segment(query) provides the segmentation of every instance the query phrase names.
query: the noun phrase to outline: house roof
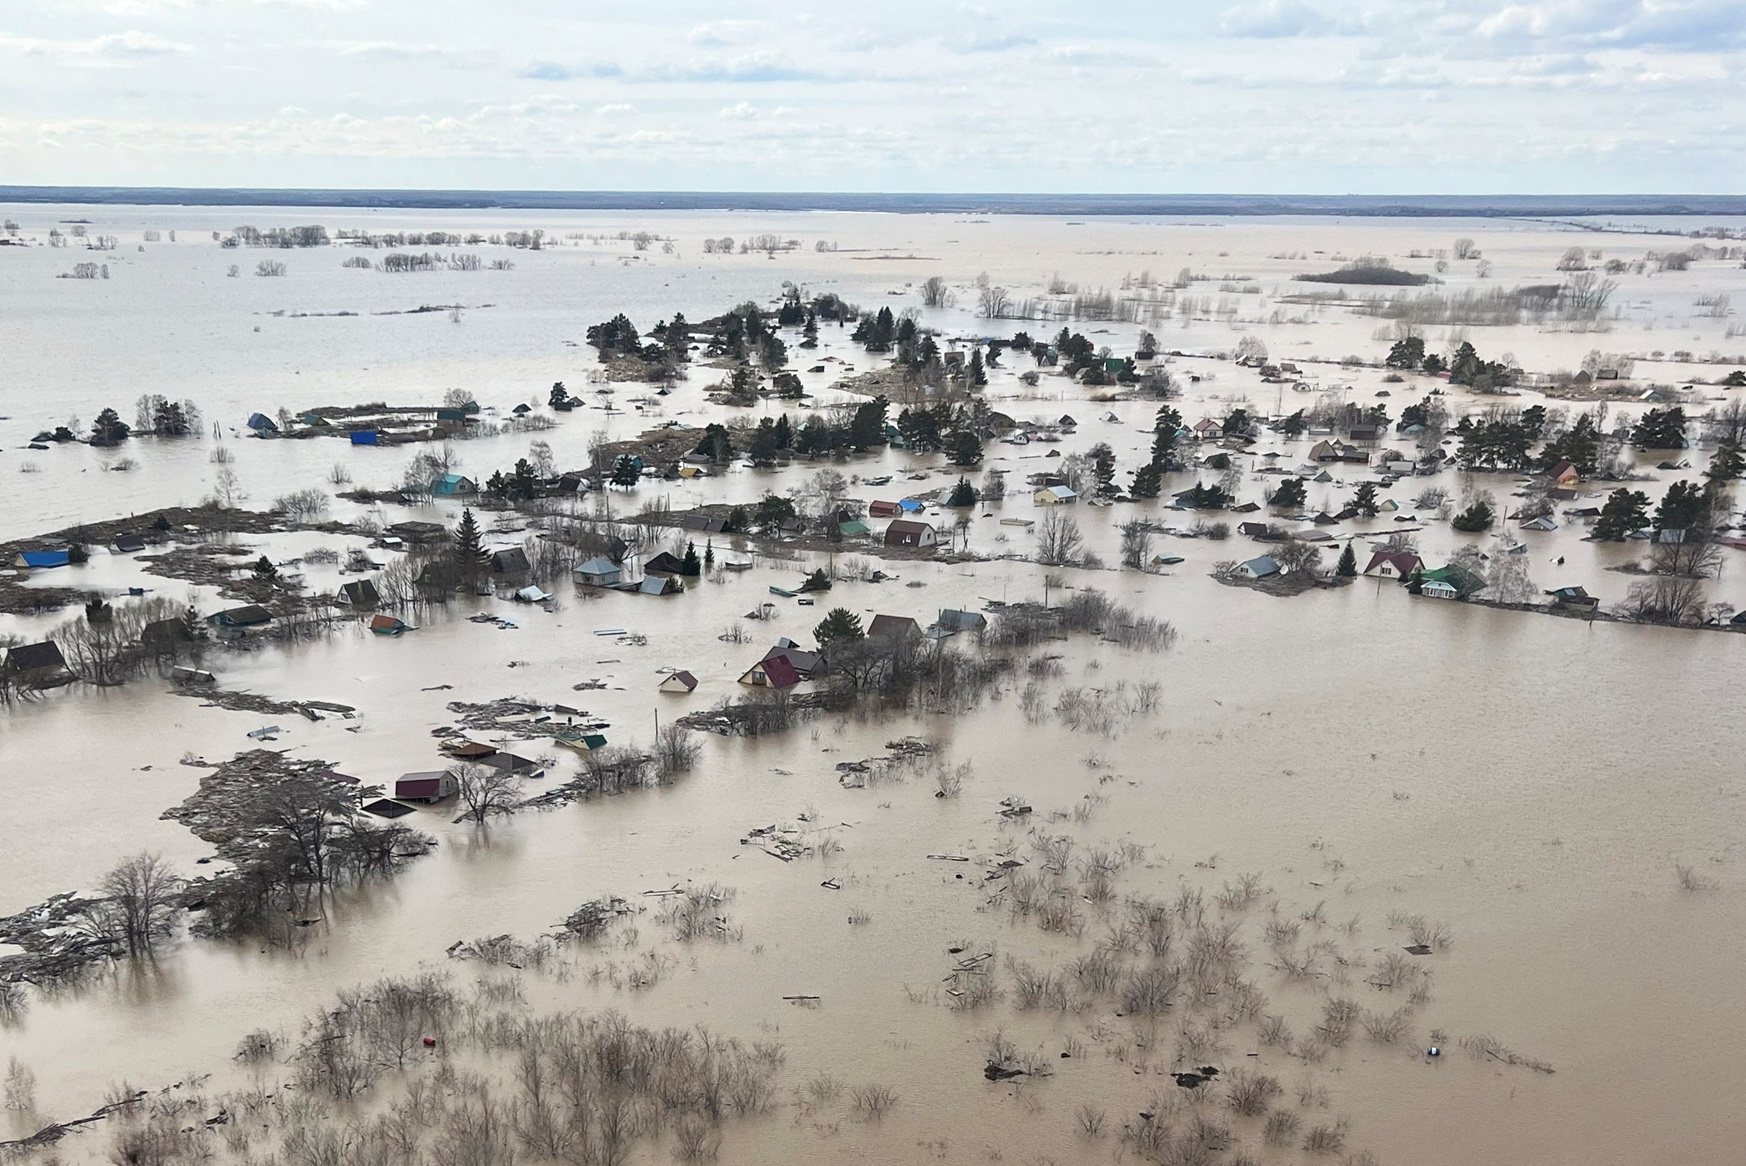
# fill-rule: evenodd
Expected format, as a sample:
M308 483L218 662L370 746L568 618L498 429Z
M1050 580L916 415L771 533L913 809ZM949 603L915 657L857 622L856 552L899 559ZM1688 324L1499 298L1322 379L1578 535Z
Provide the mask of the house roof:
M576 565L573 569L574 573L583 574L600 575L617 574L620 570L619 565L602 556L596 556L584 562Z
M1389 552L1385 551L1375 551L1362 573L1367 575L1384 563L1391 564L1398 575L1405 577L1420 565L1421 560L1418 555L1408 551Z
M128 552L144 549L145 545L143 537L137 534L127 533L116 536L111 545L114 550Z
M682 529L697 530L713 533L725 532L726 521L722 518L705 515L686 515L682 520Z
M21 551L18 557L26 567L43 568L63 566L70 564L70 552L65 549L53 550Z
M877 614L868 626L867 633L868 638L900 638L920 634L921 629L916 620L910 617Z
M791 687L801 682L802 676L786 654L767 656L754 667L762 671L769 685L779 689Z
M672 673L661 682L662 687L671 684L677 684L684 687L688 691L693 691L699 683L693 674L685 670L679 670Z
M817 667L819 660L819 654L790 646L776 646L766 653L764 660L783 658L803 677L810 675Z
M924 533L936 533L931 525L921 521L905 519L895 519L886 527L886 534L888 538L893 535L904 536L919 536Z
M958 630L974 630L986 627L988 621L982 613L955 609L941 609L937 623L942 627Z
M339 593L342 598L354 605L375 603L379 601L379 594L373 581L366 579L347 582L340 587Z
M635 588L639 593L647 595L663 595L675 592L683 586L670 576L659 574L652 574L639 581Z
M1078 493L1064 485L1052 485L1038 491L1039 494L1048 494L1063 500L1076 498Z
M468 740L458 744L452 744L445 747L445 751L455 757L465 759L476 759L491 756L497 752L496 748L488 744Z
M683 561L668 551L663 551L650 558L644 565L644 574L679 574L683 568Z
M208 621L236 626L247 626L269 622L273 617L270 611L259 605L245 605L219 612L210 617Z
M511 547L491 553L490 560L493 571L505 573L522 572L531 569L524 549L520 547Z
M385 630L404 630L407 626L403 621L391 615L383 614L376 614L369 622L369 626L372 631Z
M49 668L65 668L65 660L59 647L50 640L38 643L13 647L7 652L6 661L9 668L20 671L33 671Z
M1277 562L1271 555L1262 555L1241 564L1242 568L1257 576L1263 576L1279 573L1279 568Z

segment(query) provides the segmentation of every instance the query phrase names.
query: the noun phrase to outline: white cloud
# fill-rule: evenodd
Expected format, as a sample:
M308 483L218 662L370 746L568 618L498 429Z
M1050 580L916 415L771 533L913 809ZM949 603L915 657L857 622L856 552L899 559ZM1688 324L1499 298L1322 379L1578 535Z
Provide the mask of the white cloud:
M1219 22L1220 30L1229 36L1268 39L1327 34L1335 29L1333 20L1320 11L1299 0L1262 0L1258 3L1234 7L1225 11Z

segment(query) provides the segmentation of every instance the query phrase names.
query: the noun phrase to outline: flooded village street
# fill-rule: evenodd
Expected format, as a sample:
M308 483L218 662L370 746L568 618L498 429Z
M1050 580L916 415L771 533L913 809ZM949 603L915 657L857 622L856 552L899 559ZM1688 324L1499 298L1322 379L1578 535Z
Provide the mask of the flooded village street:
M5 846L0 847L0 1160L272 1163L758 1162L1547 1164L1741 1161L1746 943L1746 729L1738 715L1746 594L1737 458L1746 435L1745 220L941 215L7 205L0 257L0 542ZM132 954L111 871L145 853L173 882ZM194 423L95 443L103 410L154 423L188 402Z

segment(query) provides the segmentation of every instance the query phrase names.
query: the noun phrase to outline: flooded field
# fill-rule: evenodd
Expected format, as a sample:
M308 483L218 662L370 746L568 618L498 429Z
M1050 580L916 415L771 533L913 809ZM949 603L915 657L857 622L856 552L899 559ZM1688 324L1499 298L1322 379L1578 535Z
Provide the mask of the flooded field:
M155 599L208 616L257 594L321 596L419 557L381 539L392 523L479 521L487 551L570 539L537 604L467 586L390 611L414 630L374 635L355 611L292 638L248 630L170 653L215 682L179 687L163 662L121 683L22 692L0 712L7 845L0 849L0 916L99 886L120 861L149 851L185 880L229 870L237 852L165 815L246 750L324 763L370 787L449 766L447 728L537 762L506 789L551 803L471 823L454 797L395 819L435 843L219 939L190 933L213 908L179 911L153 950L0 995L1 1143L148 1093L99 1121L7 1150L31 1161L724 1162L1614 1163L1738 1161L1746 1018L1733 1003L1745 949L1740 687L1738 500L1716 504L1715 562L1697 565L1686 627L1625 618L1659 542L1589 538L1612 492L1706 483L1746 348L1730 303L1744 284L1737 220L1575 225L1463 220L1087 220L926 216L411 212L10 207L24 246L0 248L0 477L10 488L0 542L209 502L251 513L313 488L323 500L302 516L162 532L199 570L93 544L86 562L29 571L14 590L98 593L118 612ZM851 414L890 362L833 321L778 329L806 398L720 404L705 324L748 300L774 314L785 286L914 319L945 353L1070 330L1121 362L1151 334L1170 390L1088 383L1008 346L973 391L895 386L889 411L975 398L991 412L974 469L909 443L754 467L742 455L759 420ZM1456 464L1460 417L1545 406L1550 435L1605 398L1602 434L1678 404L1686 448L1608 444L1606 469L1559 487L1546 531L1522 527L1519 509L1548 495L1545 468L1473 473ZM936 625L945 611L983 613L989 628L918 641L904 682L862 693L826 666L781 698L739 682L782 636L809 650L832 609ZM357 446L342 436L251 437L249 417L373 403L435 409L452 389L481 406L475 437ZM1407 319L1361 300L1563 284L1585 272L1612 284L1604 311L1483 323ZM421 454L482 485L544 442L553 471L595 476L586 496L341 498L358 487L394 491ZM601 443L714 422L732 431L737 455L695 476L601 483ZM623 312L644 336L682 311L700 348L670 385L608 379L587 330ZM651 595L573 582L580 527L624 535L630 579L658 551L711 557L680 594ZM680 513L755 510L771 493L867 522L835 540L676 526ZM1335 574L1348 543L1361 572L1391 535L1429 568L1464 560L1489 578L1463 601L1439 601L1386 578ZM105 407L131 422L142 394L198 406L198 432L102 445L31 440L63 423L83 437ZM340 231L480 233L477 245L224 247L236 229L319 224ZM1331 535L1298 589L1242 580L1228 565L1289 548L1234 529L1248 520ZM1382 363L1408 335L1520 371L1502 394ZM1355 462L1312 458L1339 431L1290 433L1264 423L1351 403L1389 416ZM1031 477L1069 467L1093 484L1100 443L1115 463L1114 505L1040 506ZM600 791L602 756L558 743L581 728L660 759L615 794ZM885 549L868 504L906 499L940 537L934 554ZM86 608L12 602L0 623L11 645L64 638ZM1404 288L1295 282L1364 257L1441 281ZM1124 493L1151 456L1161 406L1188 429L1154 499ZM706 731L715 705L752 699L787 725L752 737ZM484 260L401 274L343 264L429 250ZM1195 484L1228 483L1244 513L1170 506ZM1006 495L952 508L944 493L995 470ZM1421 400L1447 415L1443 442L1396 428ZM1548 609L1560 586L1597 598L1592 620ZM1474 533L1450 521L1486 494L1499 517ZM1336 519L1366 481L1395 506ZM1067 513L1083 545L1051 555L1048 528ZM113 250L47 245L75 224ZM512 697L538 710L490 720L475 707ZM1141 569L1127 568L1134 519L1150 520ZM577 935L564 921L605 899L606 918ZM1302 478L1302 505L1266 504L1285 478ZM1235 409L1257 421L1248 441L1222 442ZM1383 450L1419 462L1419 473L1381 475ZM539 250L488 240L540 229ZM554 381L582 403L551 411ZM108 276L57 279L89 260ZM821 570L830 590L789 595Z

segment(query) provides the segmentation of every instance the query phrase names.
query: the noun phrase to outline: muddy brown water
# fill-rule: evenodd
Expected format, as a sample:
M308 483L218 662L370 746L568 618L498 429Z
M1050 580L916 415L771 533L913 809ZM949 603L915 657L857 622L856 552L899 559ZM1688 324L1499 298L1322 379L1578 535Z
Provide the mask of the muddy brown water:
M1080 1014L1018 1012L1010 997L973 1013L950 1011L936 991L960 941L1049 967L1090 949L1105 928L1093 903L1081 938L1049 934L988 904L982 865L928 861L930 852L985 858L1038 830L1071 835L1083 850L1134 841L1146 857L1116 877L1118 894L1164 897L1256 872L1287 914L1325 905L1335 925L1359 916L1356 947L1372 957L1407 942L1390 912L1422 913L1454 931L1409 1043L1354 1042L1307 1067L1236 1029L1218 1063L1257 1062L1286 1083L1315 1080L1353 1124L1348 1143L1388 1163L1734 1161L1741 1145L1738 974L1746 949L1738 848L1743 831L1738 637L1582 622L1419 600L1372 582L1284 599L1218 586L1205 572L1253 544L1160 539L1154 548L1189 558L1163 576L1065 569L1069 587L1093 587L1180 630L1175 646L1155 655L1074 639L1044 692L1161 684L1161 703L1106 737L1021 714L1022 673L965 716L824 717L758 742L707 737L699 767L673 785L516 817L483 831L451 824L443 807L410 818L442 844L396 879L344 895L300 950L192 941L77 990L36 999L0 1045L36 1071L41 1115L84 1113L122 1078L147 1087L226 1067L242 1032L297 1025L338 988L420 968L448 969L464 984L485 969L444 957L455 939L548 931L581 900L693 882L732 885L739 943L676 945L648 913L635 919L636 941L580 957L584 968L656 949L675 958L655 987L525 974L536 1007L619 1008L644 1024L705 1024L730 1036L783 1041L790 1088L818 1073L893 1086L900 1103L881 1123L802 1118L790 1108L728 1127L724 1161L1109 1161L1116 1141L1076 1136L1073 1110L1094 1098L1119 1126L1165 1087L1175 1058L1161 1049L1142 1073L1110 1054L1128 1025L1103 1003ZM319 642L210 656L226 687L357 706L357 720L307 721L209 709L146 680L115 690L69 689L0 717L8 845L0 853L0 909L90 884L120 856L149 847L191 874L205 846L158 814L188 795L202 771L177 764L186 751L217 759L250 745L246 731L276 720L284 747L376 782L430 766L446 703L516 694L579 705L611 722L612 741L650 741L656 724L736 692L735 679L777 634L805 640L828 605L914 616L1040 595L1039 570L1025 561L887 565L896 582L843 584L810 609L767 594L824 557L729 574L671 599L561 592L555 612L481 600L520 626L507 632L438 612L396 641L351 630ZM139 505L193 500L211 443L181 449L139 443L137 478L79 466L100 455L84 449L19 480L56 500L5 515L9 533L64 525L55 515L101 512L119 478ZM925 777L844 790L833 769L907 733L926 736L974 774L957 799L939 799ZM1063 399L1083 423L1068 452L1111 439L1127 476L1152 405L1096 405L996 379L1007 412L1049 417ZM257 496L314 483L342 456L362 481L383 471L331 443L232 441ZM1626 581L1599 569L1633 549L1593 547L1569 527L1532 544L1535 582L1577 581L1614 600ZM1046 1081L990 1084L982 1076L984 1038L994 1029L1053 1056L1071 1035L1090 1045ZM739 842L748 829L802 814L828 825L841 853L783 863ZM1259 905L1247 912L1252 977L1301 1031L1325 993L1268 968ZM596 422L629 429L631 418L582 416L579 425L463 446L466 468L485 470L538 436L577 453ZM1379 227L1265 225L1246 247L1254 264L1294 229L1357 251ZM846 473L931 471L928 481L852 491L867 498L951 483L936 459L895 452ZM735 473L672 491L744 501L805 472ZM1553 1075L1469 1058L1456 1041L1481 1032L1557 1069ZM1226 365L1183 406L1192 419L1240 389L1271 408ZM971 544L986 554L1025 553L1029 536L978 517ZM1532 270L1546 237L1482 236L1489 253ZM279 558L356 540L301 534L244 540ZM1075 514L1108 562L1123 510ZM1035 237L1048 269L1075 270L1061 227L1042 225ZM118 590L139 577L129 562L95 554L86 577ZM688 698L654 692L662 667L689 668L702 683ZM778 607L741 645L717 636L764 600ZM946 247L956 229L919 225L969 275L987 253ZM93 1131L62 1144L63 1160L102 1158L106 1143ZM1022 476L1039 450L990 445L989 456ZM293 403L282 375L255 366L258 393ZM1024 798L1038 813L1015 825L995 814L1003 796ZM1682 892L1673 864L1693 865L1717 889ZM1433 1026L1449 1034L1442 1059L1419 1056ZM992 513L1037 517L1018 491ZM1430 550L1459 545L1445 526L1420 536ZM47 618L7 620L9 634L52 628ZM592 634L608 627L643 634L644 646ZM1741 602L1731 561L1715 591ZM1099 798L1086 820L1056 819L1090 797ZM15 429L32 397L8 391ZM764 292L773 262L742 274ZM521 369L526 395L550 370ZM1582 345L1633 348L1616 335ZM1375 1005L1361 980L1344 991ZM1125 425L1090 421L1112 407ZM816 1009L781 1000L819 994Z

